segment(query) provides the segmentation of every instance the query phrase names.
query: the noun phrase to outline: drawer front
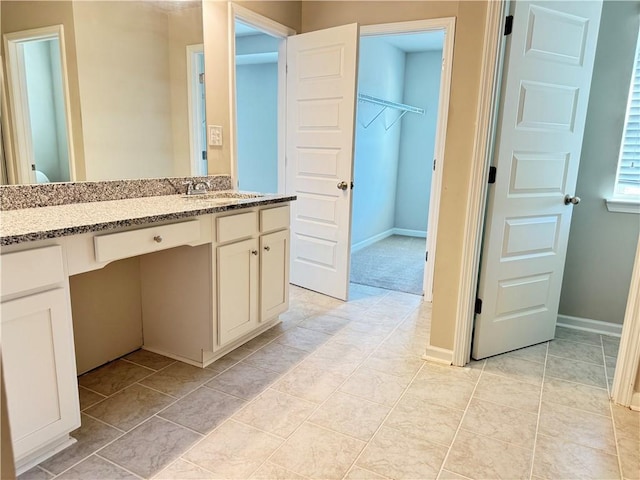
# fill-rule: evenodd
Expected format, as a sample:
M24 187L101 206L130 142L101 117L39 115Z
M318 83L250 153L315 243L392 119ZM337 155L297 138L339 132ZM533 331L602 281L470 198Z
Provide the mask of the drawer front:
M235 214L216 218L216 236L217 242L222 243L249 237L257 233L257 217L256 212L245 212L247 213Z
M288 228L290 223L290 215L289 206L287 206L265 209L260 211L260 229L261 233Z
M104 235L94 237L95 256L97 262L107 262L162 250L188 244L200 239L200 224L199 219L175 224L163 225L147 228Z
M58 245L0 255L0 264L2 288L2 296L9 295L56 284L65 280L62 252L62 247Z

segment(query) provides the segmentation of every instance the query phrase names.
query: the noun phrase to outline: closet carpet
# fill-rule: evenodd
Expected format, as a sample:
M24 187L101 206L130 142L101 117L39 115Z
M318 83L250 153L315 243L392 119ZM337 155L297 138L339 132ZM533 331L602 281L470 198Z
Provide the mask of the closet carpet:
M426 249L426 239L422 238L397 235L393 235L351 254L351 266L350 281L354 283L414 294L422 296L423 290L424 261Z

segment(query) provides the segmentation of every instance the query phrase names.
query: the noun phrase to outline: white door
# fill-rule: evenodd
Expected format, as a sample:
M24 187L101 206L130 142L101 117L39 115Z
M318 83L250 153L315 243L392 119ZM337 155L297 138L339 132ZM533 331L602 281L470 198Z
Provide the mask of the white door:
M354 144L353 139L355 113L358 45L359 29L357 23L289 37L287 48L287 192L297 194L297 201L292 202L291 243L291 283L345 300L348 294L350 257L351 189Z
M495 184L489 186L489 197L478 296L482 301L481 313L476 316L472 356L478 359L549 340L554 337L573 203L565 204L565 195L574 196L602 5L601 1L575 2L540 1L536 2L516 1L514 9L513 32L507 42L505 70L495 161L497 172Z

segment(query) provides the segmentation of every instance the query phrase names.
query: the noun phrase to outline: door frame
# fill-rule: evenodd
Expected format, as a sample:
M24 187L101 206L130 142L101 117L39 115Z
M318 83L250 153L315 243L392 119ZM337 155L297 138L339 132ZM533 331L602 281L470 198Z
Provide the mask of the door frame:
M278 193L286 193L286 162L285 158L286 146L286 52L287 37L297 34L295 30L230 1L228 11L229 51L229 83L230 93L229 97L230 125L230 148L232 185L237 189L238 183L237 130L236 92L235 33L235 20L238 19L264 33L281 39L278 51L278 145Z
M201 53L204 54L204 46L201 42L200 44L186 45L187 85L189 132L190 158L190 170L192 176L200 176L202 173L199 164L203 160L198 157L198 152L207 151L206 140L204 145L201 144L200 127L201 122L206 119L205 109L201 110L197 105L199 104L198 93L198 85L199 79L194 74L197 70L197 65L195 61L196 56Z
M440 207L440 203L444 162L446 158L445 149L448 115L449 109L456 21L455 17L443 17L441 18L360 26L360 37L396 34L422 33L436 31L444 31L444 39L442 53L443 58L439 97L434 150L435 169L432 175L427 230L426 249L428 256L424 269L423 284L423 301L432 302L433 298L433 287L436 250L437 229Z
M613 402L640 411L640 392L635 392L634 388L640 361L640 327L640 235L639 235L627 304L622 329L621 339L611 395Z
M469 189L469 194L466 204L464 229L462 236L462 254L457 296L453 351L444 355L443 360L456 366L462 367L470 361L475 305L488 190L487 178L492 157L497 126L497 113L500 97L500 88L504 55L505 37L503 33L504 19L509 7L508 2L488 2L483 46L481 78L478 109L476 116L477 129L475 133Z
M3 34L3 38L5 50L5 62L7 74L7 90L12 118L13 130L14 166L9 169L14 176L14 183L34 183L34 175L31 171L30 165L35 163L32 146L26 83L26 74L22 49L22 44L32 41L55 39L59 39L63 98L68 149L70 182L76 181L76 170L71 115L70 100L64 29L63 24Z

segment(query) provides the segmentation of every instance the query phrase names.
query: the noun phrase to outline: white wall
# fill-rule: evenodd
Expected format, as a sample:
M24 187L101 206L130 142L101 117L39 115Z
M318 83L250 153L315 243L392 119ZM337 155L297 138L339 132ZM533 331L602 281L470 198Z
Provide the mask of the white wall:
M615 178L638 32L640 2L606 1L604 3L588 108L576 194L581 197L581 205L574 207L559 310L560 314L621 324L623 321L638 235L640 231L639 215L608 212L603 199L611 195Z
M354 169L354 181L352 221L352 245L363 241L393 228L394 224L399 145L401 128L400 121L386 132L385 125L389 125L400 115L397 110L388 109L366 129L362 125L369 122L382 107L370 104L359 102L356 123L356 140ZM360 42L358 84L358 92L397 102L402 102L404 86L405 53L397 48L386 43L383 39L374 37L363 37Z
M278 122L277 110L278 104L277 94L278 80L277 63L241 65L236 66L237 132L237 148L239 189L244 190L271 193L277 192L278 154L277 130Z
M407 113L402 119L399 161L395 205L395 228L426 232L428 216L437 119L442 59L442 51L406 53L404 96L403 103L425 109L425 115Z

